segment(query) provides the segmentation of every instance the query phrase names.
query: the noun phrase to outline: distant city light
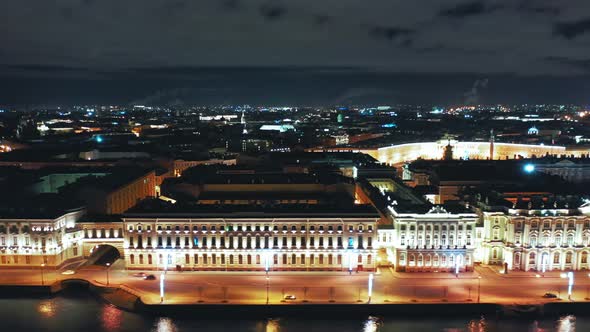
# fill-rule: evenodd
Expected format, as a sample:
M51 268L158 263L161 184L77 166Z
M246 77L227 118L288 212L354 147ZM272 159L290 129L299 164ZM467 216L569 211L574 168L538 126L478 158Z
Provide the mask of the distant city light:
M531 173L535 171L535 167L534 165L529 163L530 164L525 164L523 168L526 173Z

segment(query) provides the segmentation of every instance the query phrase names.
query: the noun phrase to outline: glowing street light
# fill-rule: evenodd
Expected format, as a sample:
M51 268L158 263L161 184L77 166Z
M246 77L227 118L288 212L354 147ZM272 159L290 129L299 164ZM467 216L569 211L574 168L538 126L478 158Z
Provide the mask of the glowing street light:
M106 285L109 286L109 268L111 264L110 263L106 263Z
M373 286L373 284L374 276L372 272L369 276L368 283L368 303L372 302L371 301Z
M478 278L478 291L477 302L480 303L480 297L481 285L481 281L482 277L480 276L476 277Z
M269 288L270 278L267 274L266 279L266 304L269 304Z
M568 300L571 300L572 291L574 283L574 275L572 271L569 271L569 272L561 274L560 277L563 278L567 278L568 280Z
M534 172L535 170L535 165L530 163L528 163L523 166L523 169L526 173L530 173L529 174Z
M42 264L41 265L41 283L43 287L44 284L44 271L45 263L44 263Z
M163 273L161 273L160 282L160 303L163 303L164 299L165 292L164 288L165 274Z

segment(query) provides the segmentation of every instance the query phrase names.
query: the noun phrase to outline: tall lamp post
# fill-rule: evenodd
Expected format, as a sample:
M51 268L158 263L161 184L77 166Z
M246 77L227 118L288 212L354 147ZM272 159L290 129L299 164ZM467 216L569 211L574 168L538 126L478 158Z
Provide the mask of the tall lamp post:
M372 302L371 301L373 288L373 282L374 276L372 272L369 276L368 283L368 303Z
M266 285L266 304L269 304L269 290L270 284L269 286L270 280L269 272L270 266L271 253L266 253L265 257L265 261Z
M269 304L269 288L270 278L267 274L266 279L266 304Z
M42 264L41 265L41 283L43 287L44 284L44 271L45 263L44 263Z
M106 285L109 286L109 268L111 264L110 263L106 263Z
M479 276L478 277L478 291L477 302L480 303L480 299L481 287L481 278L483 277Z
M164 272L161 273L160 284L160 303L163 303L164 299L165 292L164 288L165 274Z
M574 275L572 271L570 271L566 273L561 275L562 278L567 278L568 280L568 300L571 300L571 298L574 282Z

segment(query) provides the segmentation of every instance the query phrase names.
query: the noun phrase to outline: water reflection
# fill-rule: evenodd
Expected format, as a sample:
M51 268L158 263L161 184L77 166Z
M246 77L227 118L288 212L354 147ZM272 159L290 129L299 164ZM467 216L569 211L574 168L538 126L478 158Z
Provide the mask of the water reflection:
M56 313L57 307L56 303L54 299L47 299L49 300L44 300L40 301L37 307L37 311L44 317L49 318L54 317Z
M365 323L364 326L363 332L377 332L381 326L382 322L380 318L372 316L369 316L369 317Z
M280 324L279 319L270 319L268 320L267 320L265 332L279 332L280 330Z
M114 331L120 329L122 321L122 311L111 305L104 305L102 311L101 316L101 320L103 328L107 331Z
M569 316L561 317L557 322L557 331L560 332L575 332L576 322L576 317L572 315L567 315Z
M471 332L483 332L487 331L486 327L487 325L484 317L483 316L478 320L471 320L468 324L468 331Z
M157 321L155 325L156 325L152 331L155 332L177 332L177 328L176 326L170 318L162 317L160 317Z

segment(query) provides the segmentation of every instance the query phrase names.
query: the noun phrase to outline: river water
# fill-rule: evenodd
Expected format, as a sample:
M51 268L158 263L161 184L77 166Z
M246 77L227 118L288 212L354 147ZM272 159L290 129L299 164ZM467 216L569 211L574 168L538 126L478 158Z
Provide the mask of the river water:
M0 299L0 326L2 331L18 332L31 331L56 331L113 332L134 331L167 332L204 331L212 332L221 331L285 332L358 332L387 332L400 331L404 332L433 331L456 332L462 331L471 332L520 332L524 331L539 332L559 332L590 331L590 317L578 318L571 316L549 318L537 321L527 320L500 320L478 317L448 318L423 318L413 319L368 317L363 320L313 320L284 318L263 320L232 320L230 316L225 320L197 320L147 316L124 311L103 303L88 295L67 295L45 299Z

